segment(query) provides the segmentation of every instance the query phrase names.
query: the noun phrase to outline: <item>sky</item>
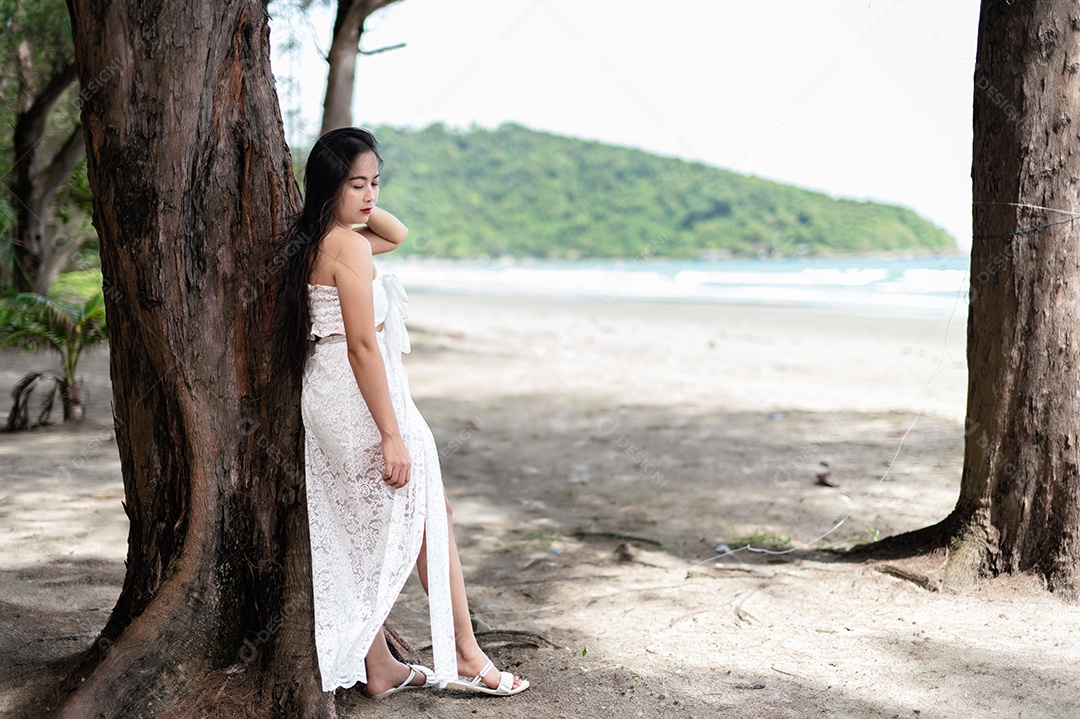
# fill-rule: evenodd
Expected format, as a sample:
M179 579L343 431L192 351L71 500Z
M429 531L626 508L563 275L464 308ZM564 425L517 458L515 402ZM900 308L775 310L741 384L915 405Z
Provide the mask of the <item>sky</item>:
M664 2L581 0L401 0L370 17L361 45L366 51L405 42L405 47L358 58L354 122L359 126L424 127L435 121L455 128L496 127L505 122L701 162L846 198L877 200L909 207L951 233L964 250L970 247L973 71L979 7L977 0L761 0L754 2L668 0ZM317 6L304 13L280 1L271 5L273 62L290 143L311 144L321 116L332 8Z

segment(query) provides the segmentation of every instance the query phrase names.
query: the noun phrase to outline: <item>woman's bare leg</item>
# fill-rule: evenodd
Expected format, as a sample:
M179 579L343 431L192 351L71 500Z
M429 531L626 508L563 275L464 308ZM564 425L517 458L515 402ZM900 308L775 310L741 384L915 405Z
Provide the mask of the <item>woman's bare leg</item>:
M367 694L377 694L388 690L404 682L409 675L410 667L396 660L391 653L387 645L383 632L381 628L372 643L365 660L368 680L365 689ZM410 684L419 686L424 684L427 678L422 672L417 672Z
M446 504L449 539L449 576L457 655L458 673L463 676L474 677L483 669L488 660L476 640L469 611L463 574L453 529L452 508L448 499ZM426 546L426 532L417 562L417 569L423 589L428 592ZM499 685L499 674L495 671L489 671L483 678L484 683L493 689ZM515 675L512 687L516 688L522 680Z

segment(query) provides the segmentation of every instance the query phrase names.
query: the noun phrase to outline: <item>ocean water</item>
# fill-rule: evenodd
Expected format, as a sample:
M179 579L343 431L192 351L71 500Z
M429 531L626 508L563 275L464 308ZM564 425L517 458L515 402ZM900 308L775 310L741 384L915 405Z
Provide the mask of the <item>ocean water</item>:
M554 261L536 260L461 261L429 258L376 258L378 270L397 273L409 291L480 295L583 298L611 302L641 300L826 307L856 311L913 314L951 314L966 309L969 280L969 259L964 256L928 256L915 258L732 260L667 260L663 259Z

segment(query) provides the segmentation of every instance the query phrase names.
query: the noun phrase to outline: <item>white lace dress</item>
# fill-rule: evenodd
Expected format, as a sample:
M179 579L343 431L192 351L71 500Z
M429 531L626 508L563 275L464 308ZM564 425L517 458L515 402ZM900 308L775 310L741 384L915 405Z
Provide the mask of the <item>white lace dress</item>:
M412 464L410 481L400 489L392 489L382 479L384 465L380 433L363 399L349 363L337 288L324 285L308 285L313 339L317 339L305 367L302 392L302 415L305 431L305 462L314 594L315 638L323 691L367 681L364 658L376 634L387 617L417 559L426 527L430 614L435 677L441 687L457 677L449 581L448 530L438 452L431 432L412 399L400 353L411 351L405 323L408 299L397 276L380 273L373 282L375 325L385 324L376 336L386 370L391 399Z

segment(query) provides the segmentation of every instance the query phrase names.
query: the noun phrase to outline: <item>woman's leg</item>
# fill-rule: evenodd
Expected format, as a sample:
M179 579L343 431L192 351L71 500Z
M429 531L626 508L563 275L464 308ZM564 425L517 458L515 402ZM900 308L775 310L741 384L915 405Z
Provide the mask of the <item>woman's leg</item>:
M457 656L458 671L461 676L474 677L483 669L488 659L479 646L474 635L459 555L454 535L452 512L452 508L447 498L446 504L449 546L449 576ZM428 592L426 546L426 531L417 562L417 569L423 589ZM493 689L498 686L500 677L498 671L489 671L483 678L484 683ZM512 688L519 686L521 679L515 675Z
M388 690L401 684L409 676L410 667L396 660L391 653L387 644L381 628L372 643L365 660L368 680L365 689L367 694L377 694ZM410 684L419 686L424 684L427 678L422 672L417 672Z

